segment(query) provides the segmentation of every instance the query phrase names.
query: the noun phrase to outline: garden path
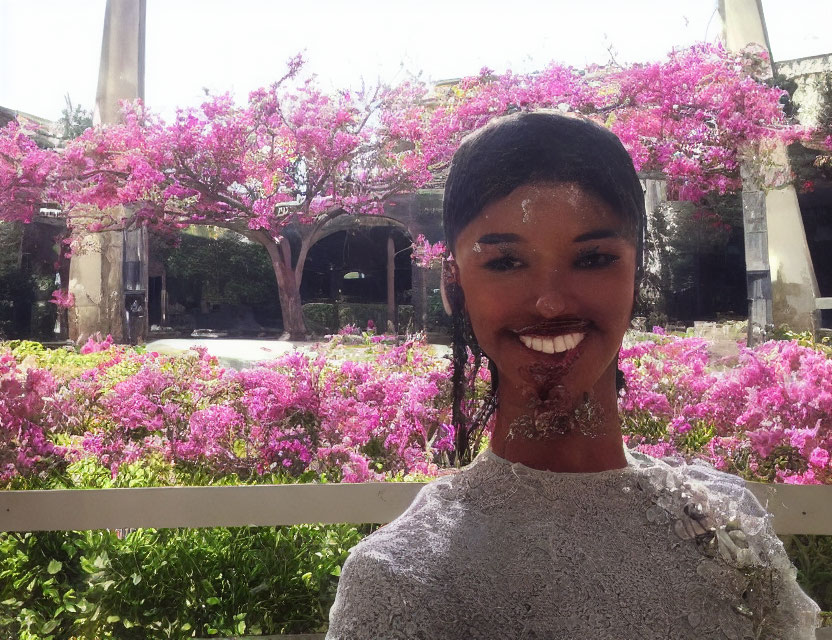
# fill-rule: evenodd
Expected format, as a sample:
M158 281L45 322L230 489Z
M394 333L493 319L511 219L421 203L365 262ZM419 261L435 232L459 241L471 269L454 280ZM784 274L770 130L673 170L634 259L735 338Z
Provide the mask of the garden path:
M193 347L204 347L210 355L217 357L221 365L237 369L249 367L254 363L276 359L288 351L309 349L314 343L276 340L191 338L179 339L159 339L146 344L147 350L165 355L174 355L186 352Z
M147 351L166 355L173 355L185 353L193 347L204 347L210 355L217 357L222 366L239 370L250 367L255 363L273 360L292 350L310 351L319 342L311 342L280 340L211 338L191 338L175 339L171 338L152 341L146 344ZM435 355L442 356L450 353L450 348L444 345L431 344L431 350Z

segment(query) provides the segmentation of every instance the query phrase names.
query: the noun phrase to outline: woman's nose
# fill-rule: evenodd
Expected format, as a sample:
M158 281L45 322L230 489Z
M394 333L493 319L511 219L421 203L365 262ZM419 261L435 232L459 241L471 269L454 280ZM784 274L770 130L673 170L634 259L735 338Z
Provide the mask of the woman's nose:
M551 286L539 292L536 303L536 310L543 318L552 318L563 315L567 312L567 302L565 294L561 288Z

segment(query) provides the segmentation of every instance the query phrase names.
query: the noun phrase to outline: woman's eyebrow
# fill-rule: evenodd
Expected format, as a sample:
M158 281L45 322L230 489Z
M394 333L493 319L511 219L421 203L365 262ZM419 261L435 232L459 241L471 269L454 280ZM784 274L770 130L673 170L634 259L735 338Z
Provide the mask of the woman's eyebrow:
M618 238L623 237L621 231L616 229L596 229L577 236L572 241L576 243L594 240L610 238Z
M483 235L477 242L480 244L493 245L507 243L514 243L523 242L523 238L517 234L511 233L491 233Z

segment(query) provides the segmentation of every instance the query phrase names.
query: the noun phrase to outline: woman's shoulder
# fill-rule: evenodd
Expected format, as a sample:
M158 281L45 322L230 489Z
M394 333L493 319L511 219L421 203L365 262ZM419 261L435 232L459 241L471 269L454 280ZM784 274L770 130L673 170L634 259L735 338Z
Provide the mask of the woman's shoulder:
M771 516L747 487L745 480L737 476L717 470L706 462L697 460L687 461L676 458L659 459L634 451L627 451L629 467L634 470L639 487L652 495L659 505L672 512L682 509L682 513L672 513L680 516L694 511L708 514L711 518L723 523L731 522L740 523L752 534L771 526Z

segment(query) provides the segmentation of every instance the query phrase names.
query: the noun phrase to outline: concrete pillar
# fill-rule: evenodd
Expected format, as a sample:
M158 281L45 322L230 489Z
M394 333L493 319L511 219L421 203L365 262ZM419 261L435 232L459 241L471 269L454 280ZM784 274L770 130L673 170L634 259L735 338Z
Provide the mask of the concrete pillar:
M82 343L93 333L111 334L117 342L126 342L128 338L124 280L124 232L120 229L85 235L80 242L81 248L73 257L70 264L69 289L75 296L75 305L70 314L70 339ZM95 125L116 123L120 120L118 101L144 98L144 60L146 0L107 0L104 24L98 86L93 118ZM145 230L132 230L128 234L138 234L136 242L142 245L138 250L128 252L147 256L147 235ZM141 335L133 338L143 340L146 334L147 284L146 263L141 271L144 275L144 323L140 323ZM111 213L115 219L124 219L124 211ZM134 301L138 294L133 291Z
M719 10L723 26L723 39L728 49L736 52L750 44L757 44L770 52L771 48L769 42L764 20L764 16L760 0L719 0Z
M749 345L754 341L752 330L755 324L762 329L764 317L767 324L778 326L788 325L794 331L813 330L818 326L818 313L815 308L815 300L819 294L796 193L792 184L771 189L766 186L775 183L774 176L789 173L788 158L783 144L773 150L773 161L762 175L758 167L743 167L743 204L746 238L746 260L748 277L749 313ZM772 54L760 0L720 0L719 7L724 29L723 38L729 50L737 51L748 45L757 44ZM766 251L765 259L760 255L749 255L749 250L753 252ZM764 193L759 184L768 188Z
M820 325L816 301L820 294L806 237L796 193L792 184L785 187L768 191L766 195L766 215L769 232L769 258L772 287L773 323L778 326L788 325L792 329L798 331L815 331Z

